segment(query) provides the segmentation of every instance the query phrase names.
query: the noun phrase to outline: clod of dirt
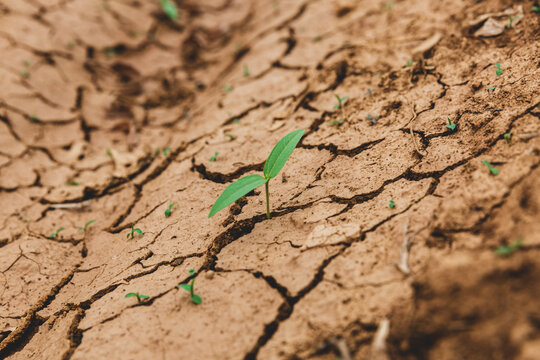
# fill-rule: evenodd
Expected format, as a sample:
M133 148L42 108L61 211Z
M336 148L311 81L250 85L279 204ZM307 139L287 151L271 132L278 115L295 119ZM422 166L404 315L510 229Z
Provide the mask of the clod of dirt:
M473 20L469 23L471 27L476 28L480 25L480 28L474 32L474 36L479 37L490 37L497 36L503 33L506 27L510 28L518 24L523 17L523 10L522 5L518 5L501 12L484 14Z

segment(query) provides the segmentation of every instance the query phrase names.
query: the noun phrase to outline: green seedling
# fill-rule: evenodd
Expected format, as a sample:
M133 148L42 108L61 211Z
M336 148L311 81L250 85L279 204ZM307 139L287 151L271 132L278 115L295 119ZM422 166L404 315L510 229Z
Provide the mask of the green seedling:
M369 114L368 115L366 118L366 120L371 121L372 125L376 125L377 121L379 117L380 116L373 116Z
M226 133L226 134L223 135L227 137L232 141L234 140L238 137L235 135Z
M28 118L31 122L38 123L40 121L39 117L35 116L36 115L32 115Z
M337 120L333 120L329 122L331 123L328 124L333 125L337 125L337 126L341 125L341 123L345 120L341 118Z
M389 11L393 9L395 4L395 1L389 1L383 4L383 9L389 10Z
M217 156L220 154L218 152L214 152L216 153L209 159L209 161L214 162L217 160Z
M105 55L106 53L107 58L111 58L115 56L116 54L116 50L114 48L110 48L108 46L105 50Z
M28 60L24 60L23 63L26 67L30 67L31 66L31 62Z
M481 162L487 166L490 171L491 174L493 175L497 175L499 174L499 170L496 167L492 166L490 162L485 160Z
M163 156L167 157L169 155L170 151L170 146L169 146L165 147L165 148L163 152Z
M194 286L195 278L193 278L189 284L179 284L178 287L190 292L191 297L191 301L196 304L201 304L202 302L202 298L194 293ZM189 271L190 275L194 275L195 271L192 269L190 270Z
M171 203L165 211L164 213L165 217L170 217L170 216L172 213L172 208L176 203L172 202L174 203Z
M496 75L499 76L502 74L501 66L500 63L495 63L496 69L497 67L496 71Z
M76 186L80 185L80 182L71 179L67 181L66 184L67 185L72 186Z
M539 13L540 13L540 6L533 6L533 8L532 8L534 12Z
M244 64L243 67L243 74L245 77L249 77L250 76L250 72L248 67L247 64Z
M411 67L412 66L414 62L412 60L408 60L410 61L407 61L406 65L407 67Z
M241 120L237 118L233 119L232 122L234 122L236 124L241 124Z
M448 122L449 123L445 125L445 126L452 131L454 131L456 127L456 124L452 123L451 119L448 116L447 118Z
M111 158L113 157L113 155L110 149L106 149L106 155Z
M231 93L233 90L234 89L230 86L226 84L224 84L223 83L222 88L226 93Z
M337 94L334 94L337 100L338 100L338 104L336 105L334 105L333 109L342 109L344 105L344 103L348 98L347 96L341 97Z
M84 226L84 227L79 228L78 231L79 232L86 232L88 228L91 224L95 222L95 220L91 220L87 222Z
M511 137L512 137L512 133L510 132L506 133L503 136L506 142L509 143L510 143Z
M390 199L389 206L391 209L395 208L395 203L392 199L391 201Z
M367 95L371 95L374 91L373 89L369 88L368 88L366 92Z
M512 255L515 251L523 245L523 238L522 240L521 238L508 245L501 246L495 249L495 254L498 255L504 256L508 256Z
M254 174L243 177L229 185L215 202L208 216L211 217L216 213L250 192L261 185L265 185L266 197L266 211L267 219L270 219L269 188L269 181L276 176L281 170L306 131L303 128L292 132L286 135L275 145L265 163L263 170L264 177Z
M131 228L130 232L127 235L127 239L133 239L135 234L136 233L137 233L142 236L144 235L141 229L139 228L134 228L135 224L131 224Z
M161 6L164 13L173 21L177 21L178 19L178 11L176 6L175 3L169 0L160 0Z
M488 87L487 89L493 91L497 88L494 86L490 86L492 87Z
M512 29L513 25L513 22L519 17L517 16L513 16L515 17L509 16L508 17L508 24L505 25L507 28Z
M323 39L322 35L318 35L313 38L313 42L318 42L322 40Z
M21 77L25 78L25 79L29 77L30 75L29 71L25 69L23 70L21 70L20 73Z
M129 293L125 295L125 298L136 297L139 304L140 303L144 301L149 298L149 296L140 294L138 292L136 293Z
M50 235L49 234L49 238L53 239L57 237L60 231L61 232L63 230L64 230L63 226L62 228L57 229L55 232Z

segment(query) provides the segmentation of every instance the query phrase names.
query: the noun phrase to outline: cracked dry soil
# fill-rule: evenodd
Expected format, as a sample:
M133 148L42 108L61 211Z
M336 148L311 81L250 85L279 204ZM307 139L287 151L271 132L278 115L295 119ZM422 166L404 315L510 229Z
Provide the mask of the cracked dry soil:
M540 359L540 136L540 40L540 24L534 1L485 0L481 1L230 0L178 1L179 22L168 20L155 0L2 0L0 10L0 359ZM308 131L271 188L272 220L265 220L264 196L258 189L208 220L208 211L226 185L246 174L261 171L268 152L283 135L301 127ZM482 14L500 12L514 5L522 5L523 19L494 38L476 38L469 22ZM202 305L194 305L177 285L190 279L189 269L195 269ZM521 238L524 244L511 256L497 256L493 250ZM145 234L129 240L125 237L134 222ZM131 291L150 296L142 303L123 297ZM336 95L348 97L342 109L334 109ZM493 176L481 161L490 161L500 172ZM171 202L176 203L170 218L163 215ZM85 232L77 230L90 220L96 220ZM457 125L453 131L446 127L448 117ZM495 63L501 63L502 74L497 76Z

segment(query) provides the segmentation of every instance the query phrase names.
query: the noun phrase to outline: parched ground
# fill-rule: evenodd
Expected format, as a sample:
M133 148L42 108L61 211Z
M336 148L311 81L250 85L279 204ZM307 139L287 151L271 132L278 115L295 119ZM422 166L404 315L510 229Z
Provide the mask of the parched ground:
M231 0L177 1L180 17L176 23L166 17L157 0L1 0L0 15L0 359L392 359L538 359L540 355L540 85L540 18L533 1L473 0L356 1L352 0ZM264 195L259 189L209 219L209 209L228 184L244 175L260 172L272 147L283 135L303 127L307 133L280 175L271 182L272 220L265 220ZM483 23L470 24L476 18L510 9L497 20L508 23L499 36L477 37ZM191 279L189 269L195 269L195 292L203 298L201 306L191 303L188 293L176 286ZM498 256L494 250L521 239L524 244L510 256ZM124 296L132 291L150 297L142 302ZM126 239L132 223L145 234ZM348 98L343 109L335 109L337 95ZM500 171L494 176L483 161L488 161ZM174 202L171 217L163 213ZM86 232L78 230L93 219ZM446 127L449 118L456 129Z

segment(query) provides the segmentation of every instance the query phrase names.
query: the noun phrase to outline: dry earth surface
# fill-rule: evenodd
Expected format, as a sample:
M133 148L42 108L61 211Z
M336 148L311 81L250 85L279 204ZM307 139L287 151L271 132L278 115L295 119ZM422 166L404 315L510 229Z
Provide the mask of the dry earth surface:
M177 0L179 21L171 21L154 0L1 0L0 13L0 359L539 359L540 350L540 144L540 18L533 1L485 0L330 1L322 0ZM267 155L281 136L303 127L307 134L271 186L272 220L265 219L264 194L258 189L209 220L208 211L227 184L245 175L261 171ZM523 12L494 37L479 37L471 21L483 15L520 7ZM179 284L191 280L189 269L195 269L196 291L204 301L196 306ZM498 256L494 250L521 238L524 244L510 256ZM150 297L141 303L124 295L135 291ZM132 223L145 234L127 240ZM347 98L342 109L334 109L337 94ZM500 171L494 176L483 161L488 161ZM174 202L171 217L163 213ZM77 230L93 219L86 232ZM449 117L456 127L446 127Z

